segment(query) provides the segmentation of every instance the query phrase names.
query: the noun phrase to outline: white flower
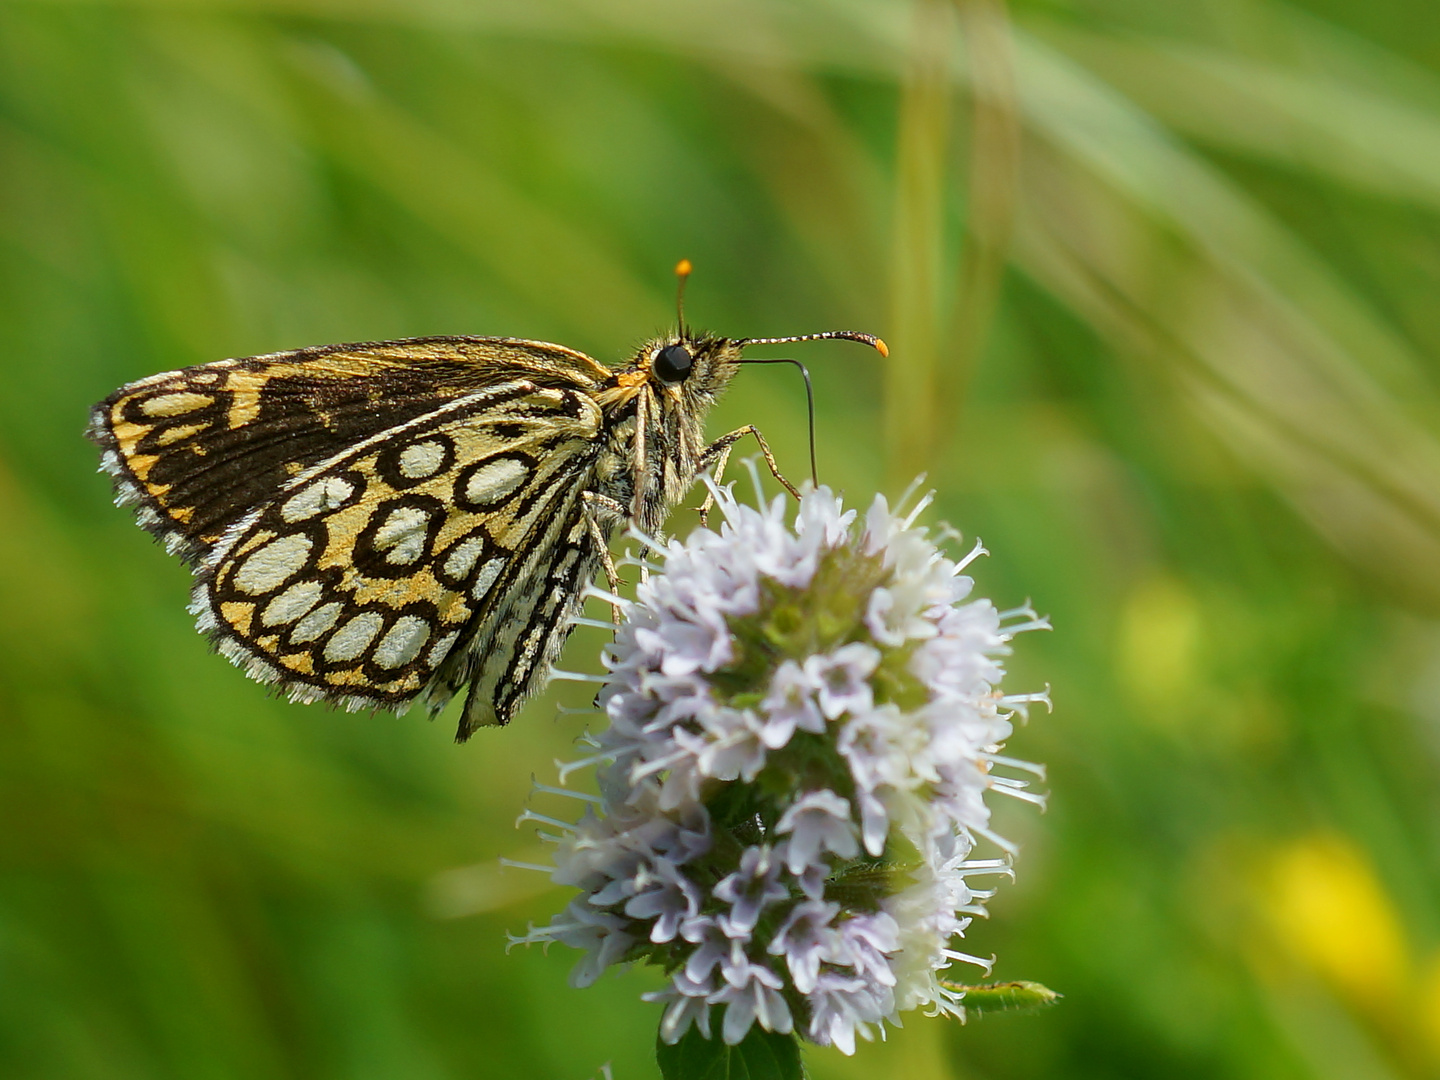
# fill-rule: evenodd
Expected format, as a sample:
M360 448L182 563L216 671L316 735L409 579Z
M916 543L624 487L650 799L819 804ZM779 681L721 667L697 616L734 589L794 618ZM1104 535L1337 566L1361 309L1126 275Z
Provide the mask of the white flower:
M682 970L674 975L664 989L641 994L644 1000L669 1002L662 1017L660 1029L662 1039L669 1044L677 1043L691 1025L695 1024L706 1038L710 1038L710 1004L708 999L713 991L710 987L692 982Z
M735 1044L742 1040L753 1022L758 1022L767 1030L788 1034L793 1028L793 1020L789 1008L779 991L784 984L782 978L761 964L750 964L744 972L743 980L726 986L708 999L711 1004L727 1005L722 1033L726 1043Z
M687 878L671 860L658 856L646 866L639 867L635 873L636 892L624 903L624 914L642 922L652 921L650 940L659 943L672 941L678 933L683 920L698 914L701 896L698 886Z
M768 846L748 847L741 856L739 868L719 881L714 887L714 896L731 905L731 911L718 917L717 923L732 940L747 937L754 929L765 906L789 897L789 890L780 880L781 868L780 860L774 858Z
M795 988L802 994L812 993L816 986L822 961L835 962L835 942L837 935L831 924L840 911L839 904L817 900L804 900L796 904L766 948L769 953L785 958Z
M810 865L824 866L820 856L827 850L844 860L853 859L858 853L857 829L852 819L849 802L830 790L808 791L791 803L781 816L774 830L777 835L792 834L784 844L784 860L791 874L798 876Z
M853 642L843 646L830 655L809 657L805 662L804 670L818 690L818 703L821 711L827 719L834 720L847 713L858 715L868 711L872 707L873 695L868 680L881 660L879 651L865 642Z
M837 1046L847 1053L912 1007L963 1016L959 995L940 980L953 962L989 964L953 947L990 893L970 889L971 876L1009 872L1010 846L993 834L985 796L990 790L1038 801L1006 768L1028 767L998 755L1014 714L1045 694L1004 696L997 688L1013 634L1047 625L1026 606L1006 613L970 595L974 583L962 571L983 549L958 562L946 556L914 521L920 507L902 516L877 497L862 522L825 488L806 493L791 527L782 499L754 509L712 486L724 523L655 549L665 565L640 584L605 659L610 672L597 699L611 726L592 741L601 797L559 840L553 879L582 891L561 916L517 941L560 941L586 951L571 980L583 986L611 964L649 959L670 971L667 987L644 997L665 1004L660 1038L673 1044L694 1024L708 1039L713 1009L723 1009L720 1037L737 1044L753 1025ZM1000 844L999 858L972 857L977 838Z
M732 985L743 981L750 965L745 949L748 932L731 935L718 919L707 916L687 920L682 927L682 934L687 941L696 946L687 959L683 972L692 985L707 987L707 993L713 993L713 973L718 966L722 981Z
M759 733L761 739L769 749L778 749L786 745L796 729L820 735L825 729L826 716L814 698L820 687L810 673L793 660L785 659L771 677L769 692L759 705L764 721Z

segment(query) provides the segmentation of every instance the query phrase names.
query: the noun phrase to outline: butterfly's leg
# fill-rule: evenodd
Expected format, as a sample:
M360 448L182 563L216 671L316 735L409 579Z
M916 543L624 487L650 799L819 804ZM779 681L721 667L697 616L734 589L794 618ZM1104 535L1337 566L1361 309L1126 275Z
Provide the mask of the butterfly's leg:
M611 592L619 596L621 581L610 553L606 536L599 522L597 514L618 516L623 519L627 516L625 508L617 501L597 493L587 491L582 494L587 504L586 515L587 526L599 552ZM623 618L623 613L618 605L612 603L612 615L614 623L619 626Z
M701 455L699 465L700 470L713 466L712 476L718 485L735 444L746 435L753 435L772 474L785 489L798 500L801 494L780 471L775 458L762 434L752 425L747 425L719 438L709 445ZM709 511L714 503L714 495L709 493L698 511L702 525L706 523Z

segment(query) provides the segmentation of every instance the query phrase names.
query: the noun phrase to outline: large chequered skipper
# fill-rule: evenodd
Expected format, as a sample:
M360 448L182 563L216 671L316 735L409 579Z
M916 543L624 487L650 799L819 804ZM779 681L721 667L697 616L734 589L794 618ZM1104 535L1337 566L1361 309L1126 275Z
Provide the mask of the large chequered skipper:
M419 700L434 714L468 683L457 739L463 741L479 726L505 724L545 682L597 572L614 574L607 545L614 528L627 523L652 536L703 469L721 470L736 440L754 433L773 470L775 462L758 431L748 426L706 443L704 417L739 368L745 346L843 337L887 351L873 335L844 331L781 338L732 340L688 330L681 316L677 333L646 342L627 363L611 368L564 346L512 338L435 337L324 346L200 365L128 383L94 408L88 431L117 487L117 503L135 505L139 523L195 568L192 611L220 653L295 700L402 711ZM690 264L678 266L682 288Z

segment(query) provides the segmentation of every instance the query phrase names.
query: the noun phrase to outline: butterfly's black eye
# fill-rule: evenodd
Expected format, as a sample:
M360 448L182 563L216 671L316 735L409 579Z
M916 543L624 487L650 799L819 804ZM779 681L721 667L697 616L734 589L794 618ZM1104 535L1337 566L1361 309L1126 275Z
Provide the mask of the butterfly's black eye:
M653 363L654 374L663 382L671 384L683 381L691 372L693 365L693 357L685 346L677 343L666 346L658 352Z

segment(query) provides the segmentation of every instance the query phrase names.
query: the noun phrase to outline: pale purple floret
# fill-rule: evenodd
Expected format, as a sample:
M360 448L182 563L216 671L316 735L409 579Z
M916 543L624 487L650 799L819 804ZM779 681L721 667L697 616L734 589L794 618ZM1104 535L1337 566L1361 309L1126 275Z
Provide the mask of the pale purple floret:
M729 913L720 915L717 921L728 936L735 938L747 935L754 929L762 911L768 905L791 895L789 889L780 879L782 867L780 860L768 846L746 848L741 857L739 868L716 884L713 891L716 898L731 905Z
M785 864L792 874L799 875L809 866L822 864L823 853L828 851L842 859L852 859L858 854L859 848L856 829L847 800L828 790L808 791L794 801L781 817L774 831L780 835L790 834L783 844Z
M635 882L637 890L624 905L624 913L634 919L643 921L653 920L649 939L657 944L673 940L679 932L682 921L697 916L702 897L699 887L687 878L674 863L667 859L658 858L636 872Z
M837 903L815 900L806 900L796 905L777 931L767 947L770 954L784 957L794 986L801 994L809 994L815 990L821 963L833 959L838 932L830 925L841 910Z
M852 967L859 974L879 986L894 987L897 978L890 964L890 958L901 948L900 929L895 919L885 912L859 914L841 922L837 928L832 957L834 963Z
M735 1044L742 1040L753 1022L757 1022L766 1030L787 1033L793 1030L793 1018L780 990L785 984L780 976L762 964L750 964L744 973L742 982L729 983L708 1000L713 1004L727 1005L723 1027L723 1037L726 1043Z
M819 708L826 718L834 720L846 714L861 715L872 707L873 693L868 681L880 661L880 652L872 646L861 642L852 642L828 655L812 656L805 661L804 670L816 686Z
M787 745L796 730L819 734L825 732L825 716L816 700L819 684L794 660L785 659L771 677L769 692L759 705L759 715L763 718L759 732L760 739L768 749L778 749Z
M695 947L682 970L691 984L711 986L717 967L721 980L731 984L740 981L749 964L745 949L748 942L748 934L730 935L715 917L699 916L682 923L681 935Z
M712 987L692 982L682 970L674 974L667 985L660 990L641 993L642 1000L665 1002L666 1006L660 1025L661 1038L668 1044L677 1043L693 1023L707 1040L711 1036L709 996L714 992Z
M875 986L863 978L837 971L828 971L820 975L815 991L806 996L811 1008L811 1020L807 1034L814 1041L823 1045L834 1045L847 1055L854 1053L856 1033L867 1039L873 1038L870 1028L893 1013L893 994L888 988Z

